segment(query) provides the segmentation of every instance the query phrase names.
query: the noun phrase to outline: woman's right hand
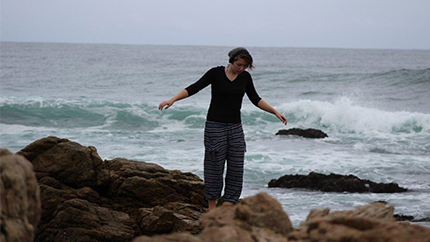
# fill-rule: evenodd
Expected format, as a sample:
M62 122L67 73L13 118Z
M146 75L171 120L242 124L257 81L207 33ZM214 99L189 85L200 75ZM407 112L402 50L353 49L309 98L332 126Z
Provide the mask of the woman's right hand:
M172 100L172 99L168 99L170 100L167 100L159 104L158 109L161 110L166 109L166 110L171 106L173 105L175 101Z

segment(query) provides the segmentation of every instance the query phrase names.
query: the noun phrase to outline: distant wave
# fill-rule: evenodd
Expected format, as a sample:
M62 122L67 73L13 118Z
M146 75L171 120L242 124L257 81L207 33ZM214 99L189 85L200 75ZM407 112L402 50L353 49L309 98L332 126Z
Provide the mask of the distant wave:
M202 107L177 105L166 111L160 112L155 104L117 102L113 101L88 99L76 100L50 99L36 97L22 99L16 98L0 99L1 124L10 125L20 125L32 127L71 128L80 128L93 127L111 130L152 130L172 122L179 122L190 128L203 128L207 109ZM430 114L416 113L403 111L399 112L392 112L356 105L349 98L345 97L333 102L302 100L283 104L276 107L287 116L291 125L318 128L337 133L367 133L371 132L390 133L430 133ZM242 111L242 122L246 125L264 125L279 122L274 116L253 107Z
M0 119L1 123L19 125L38 127L63 128L74 128L97 127L105 129L123 129L128 130L132 129L147 130L158 126L158 122L147 113L148 109L148 105L140 104L123 103L104 100L93 100L89 99L77 100L47 99L39 97L34 98L20 99L13 98L1 100L0 105L1 118Z
M328 129L336 132L345 133L366 133L370 132L393 133L411 133L430 132L430 114L414 113L404 111L398 112L392 112L369 108L356 105L346 96L332 103L320 101L302 100L295 102L283 104L280 109L287 113L291 122L299 124L305 127L312 127Z
M430 84L430 68L425 68L427 69L402 69L389 71L385 72L375 73L369 75L369 78L376 79L381 79L390 81L392 85L396 85L403 84L407 85L422 84Z

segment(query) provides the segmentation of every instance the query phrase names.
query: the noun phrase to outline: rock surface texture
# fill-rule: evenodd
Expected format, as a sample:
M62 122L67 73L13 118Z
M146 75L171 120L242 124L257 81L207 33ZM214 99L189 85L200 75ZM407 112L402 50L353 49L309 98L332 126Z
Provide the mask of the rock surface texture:
M301 224L297 238L293 233L290 239L299 241L319 241L340 242L344 241L359 242L378 242L376 241L393 242L411 241L418 242L426 242L430 241L430 228L417 225L412 225L409 223L397 223L393 215L394 207L381 203L374 203L348 211L339 211L330 213L328 209L319 210L317 209L311 211L306 221ZM305 234L304 240L301 237Z
M252 197L245 198L234 206L226 204L202 216L201 220L204 227L203 231L197 235L192 235L188 233L176 233L168 235L148 236L137 237L133 242L160 242L164 241L179 242L192 241L190 242L242 241L246 242L250 241L303 242L315 242L319 241L330 242L383 242L426 242L430 241L430 228L406 223L398 223L394 218L393 213L394 207L381 203L375 203L347 211L338 211L330 213L329 209L316 209L311 211L306 220L296 229L292 227L288 216L277 201L263 192Z
M39 187L34 173L32 164L22 156L16 155L4 149L0 149L0 193L1 203L0 207L1 213L0 225L1 229L1 234L0 241L5 242L20 242L33 241L37 225L39 223L41 214L41 205L39 191Z
M86 147L71 141L54 137L48 137L34 142L17 153L32 161L40 187L40 195L42 203L42 218L37 230L35 241L130 241L135 237L141 235L149 235L185 231L192 233L198 233L201 229L199 218L206 206L204 198L204 185L202 180L194 174L168 170L154 164L118 158L104 161L98 155L95 147Z
M278 179L274 179L269 182L268 186L271 187L294 188L304 188L313 190L317 190L325 192L345 192L362 193L366 192L379 193L388 193L407 192L406 188L399 187L397 183L376 183L368 180L364 180L352 175L344 175L332 174L328 175L312 172L307 175L287 175L283 176Z
M235 206L225 203L220 207L202 216L201 221L204 228L202 232L197 235L193 235L185 233L177 233L169 235L149 237L147 236L138 237L132 242L150 242L173 241L190 241L201 242L212 241L235 242L239 241L243 242L266 241L287 241L288 234L292 232L293 228L288 215L284 212L280 203L275 199L264 193L262 193L240 200Z
M325 138L329 136L321 130L313 129L308 129L292 128L293 129L284 130L280 130L275 134L278 135L294 135L303 137L308 138Z

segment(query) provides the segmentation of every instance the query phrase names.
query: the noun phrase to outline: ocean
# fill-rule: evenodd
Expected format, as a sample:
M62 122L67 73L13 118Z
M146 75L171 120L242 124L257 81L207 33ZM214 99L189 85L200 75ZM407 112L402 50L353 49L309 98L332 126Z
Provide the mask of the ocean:
M384 50L247 47L253 56L256 69L250 72L259 95L288 118L288 125L284 126L276 117L253 106L245 94L242 110L242 120L247 144L243 197L266 192L280 201L295 226L305 219L311 208L327 208L334 210L343 210L381 200L395 206L395 212L420 218L430 217L430 50ZM234 47L83 44L44 43L19 43L1 42L0 83L0 147L16 152L38 139L51 135L72 140L86 146L95 146L102 159L124 158L155 163L169 169L176 169L203 177L203 132L206 114L210 99L210 87L189 98L177 102L168 110L158 111L157 106L200 78L211 67L228 64L228 51ZM330 193L297 189L267 188L270 180L288 174L306 174L311 172L349 174L377 182L395 182L411 191L398 194L380 194ZM313 139L275 135L279 129L295 128L317 128L328 134L328 139Z

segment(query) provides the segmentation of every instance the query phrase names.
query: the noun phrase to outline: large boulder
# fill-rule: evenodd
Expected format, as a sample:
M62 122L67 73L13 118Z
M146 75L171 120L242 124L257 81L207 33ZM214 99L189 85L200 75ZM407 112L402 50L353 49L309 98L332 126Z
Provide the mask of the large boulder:
M285 130L280 130L275 134L278 135L292 135L299 136L307 138L324 138L328 137L328 135L322 131L317 129L310 129L312 128L307 129L293 128L291 129Z
M329 209L316 209L311 211L305 222L302 223L299 229L290 235L290 240L305 241L322 241L339 242L346 241L369 242L380 241L401 242L405 241L424 242L430 241L430 228L417 225L412 225L408 223L397 223L393 215L394 207L378 202L351 210L343 211L337 211L330 213ZM301 235L300 239L294 236L296 234Z
M315 209L311 211L306 220L296 229L292 227L287 215L277 201L263 192L252 197L245 198L235 205L226 204L202 216L201 220L204 227L203 231L196 236L189 233L176 233L168 235L142 236L137 238L132 242L161 242L165 241L178 242L189 242L244 241L268 241L285 242L289 241L302 242L315 242L319 241L334 242L374 242L378 241L395 242L413 241L418 242L430 242L430 228L417 225L396 222L393 215L394 207L383 203L374 203L350 210L332 212L328 209Z
M398 183L376 183L368 180L364 180L352 175L341 175L332 173L328 175L312 172L307 175L285 175L277 179L272 179L267 186L271 187L292 188L304 188L313 190L317 190L325 192L345 192L362 193L366 192L379 193L390 193L407 192L406 188L399 187Z
M7 242L18 242L33 241L34 239L36 228L40 220L41 212L41 205L39 191L39 186L36 177L34 173L32 164L22 156L14 154L4 149L0 149L0 179L1 217L0 221L1 233L0 241Z
M42 206L42 217L37 232L35 241L129 241L138 235L149 235L182 231L197 233L202 229L198 219L205 210L204 189L203 181L196 175L173 170L167 170L155 164L118 158L111 160L102 160L97 153L96 148L91 146L87 147L71 141L54 137L47 137L33 143L17 153L28 158L33 164L40 187Z
M287 215L282 208L281 204L275 199L264 193L258 193L260 194L240 200L235 206L225 203L220 207L202 216L201 221L204 228L200 234L192 236L190 233L177 233L169 235L149 237L143 236L136 238L133 242L179 241L189 241L202 242L217 241L234 242L239 241L243 242L266 241L283 241L288 242L287 237L293 230L292 225Z

